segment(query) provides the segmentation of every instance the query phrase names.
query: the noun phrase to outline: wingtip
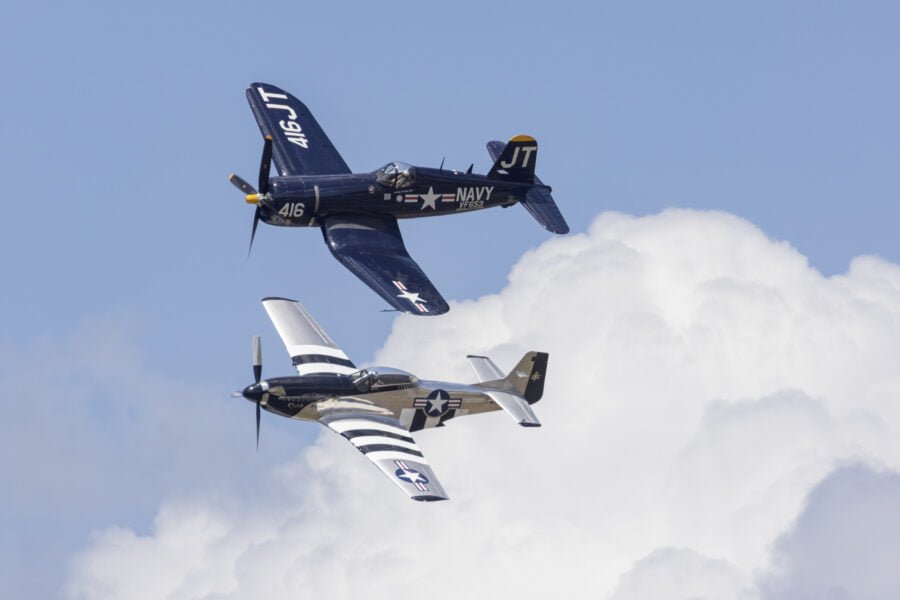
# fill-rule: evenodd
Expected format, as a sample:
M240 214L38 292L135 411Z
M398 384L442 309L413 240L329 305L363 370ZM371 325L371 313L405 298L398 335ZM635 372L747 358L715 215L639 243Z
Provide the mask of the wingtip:
M436 316L444 314L450 311L450 307L448 303L441 297L437 297L439 298L434 299L432 303L431 314Z
M431 495L424 495L420 496L412 496L411 499L416 501L423 502L435 502L449 500L449 497L445 496Z
M286 301L295 303L299 301L294 299L283 297L268 296L270 297L265 297L261 299L261 302L274 301Z

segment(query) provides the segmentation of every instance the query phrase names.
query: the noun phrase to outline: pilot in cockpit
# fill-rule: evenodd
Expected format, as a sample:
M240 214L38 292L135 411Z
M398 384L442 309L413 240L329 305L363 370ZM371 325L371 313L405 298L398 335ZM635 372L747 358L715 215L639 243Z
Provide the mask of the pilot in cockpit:
M415 168L408 164L397 162L393 162L376 171L376 175L377 181L383 185L396 189L401 189L409 187L414 183L415 177Z

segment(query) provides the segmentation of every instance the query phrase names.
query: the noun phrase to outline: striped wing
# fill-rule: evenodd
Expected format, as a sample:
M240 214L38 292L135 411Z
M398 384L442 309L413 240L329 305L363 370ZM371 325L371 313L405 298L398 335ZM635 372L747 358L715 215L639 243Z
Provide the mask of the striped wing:
M349 441L412 499L419 501L436 501L449 499L415 441L396 419L388 417L359 412L325 416L319 420Z
M304 375L316 373L350 374L358 370L345 353L338 347L299 302L283 298L265 298L262 302L299 374Z

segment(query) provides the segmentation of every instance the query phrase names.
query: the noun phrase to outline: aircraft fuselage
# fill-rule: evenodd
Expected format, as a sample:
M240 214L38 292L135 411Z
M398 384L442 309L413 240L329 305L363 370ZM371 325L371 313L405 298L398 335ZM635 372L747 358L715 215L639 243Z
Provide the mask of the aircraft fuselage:
M510 206L522 200L534 184L504 181L481 175L442 169L415 167L415 183L407 186L386 185L378 180L377 172L357 174L310 176L273 177L268 195L259 201L261 220L270 225L293 227L318 226L323 217L342 213L391 215L398 219L434 216L478 210L495 206Z
M460 416L498 410L499 408L484 391L477 386L436 381L416 380L415 384L403 384L362 391L357 388L349 376L328 374L271 378L245 388L243 395L253 403L260 394L262 408L274 414L300 420L318 421L323 415L342 411L365 412L397 418L412 431L443 425L447 420Z

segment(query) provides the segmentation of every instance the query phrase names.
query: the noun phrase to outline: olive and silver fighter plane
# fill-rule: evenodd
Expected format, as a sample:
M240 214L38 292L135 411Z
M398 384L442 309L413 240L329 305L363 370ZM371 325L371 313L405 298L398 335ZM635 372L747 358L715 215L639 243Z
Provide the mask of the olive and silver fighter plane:
M487 175L473 174L471 166L464 172L440 168L427 168L392 162L372 172L353 173L308 109L298 98L271 84L252 83L245 93L265 141L257 189L233 173L228 179L245 194L246 202L255 205L251 238L251 248L259 221L276 226L299 227L319 227L333 256L396 310L426 316L446 313L450 307L406 249L398 225L398 219L439 216L519 203L547 230L561 235L570 231L552 196L551 189L536 177L537 143L531 136L515 136L507 143L492 141L486 146L494 163ZM278 176L269 177L273 160Z
M530 405L542 398L548 358L546 353L528 352L509 374L504 375L488 357L468 356L478 382L470 385L420 379L408 372L382 367L359 369L314 320L299 302L282 298L266 298L262 302L299 374L295 376L262 379L262 361L259 337L253 337L253 369L255 382L236 394L255 403L257 446L262 409L284 417L319 422L345 438L411 498L420 501L446 500L447 495L411 434L426 428L441 427L454 418L503 409L517 424L526 427L541 426Z

